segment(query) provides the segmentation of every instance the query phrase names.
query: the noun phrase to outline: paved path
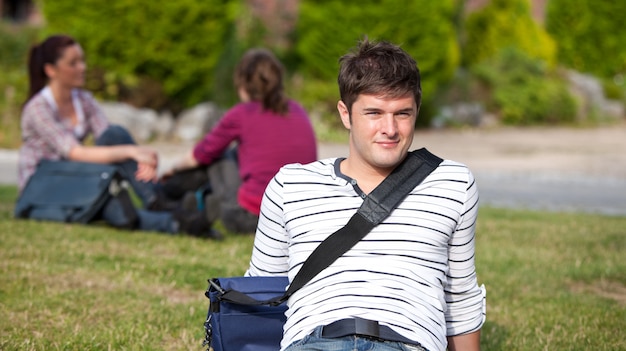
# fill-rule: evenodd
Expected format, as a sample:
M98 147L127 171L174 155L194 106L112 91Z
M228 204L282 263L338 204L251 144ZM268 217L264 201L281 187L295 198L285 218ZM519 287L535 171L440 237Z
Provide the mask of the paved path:
M499 207L526 208L553 211L577 211L626 216L626 124L607 128L581 129L557 128L532 128L528 129L506 128L491 130L434 130L417 132L413 147L418 148L424 146L437 155L467 164L476 176L481 196L481 204ZM0 150L0 184L16 184L16 173L17 153L13 150ZM176 157L192 145L152 144L160 152L162 169L168 167ZM346 144L325 144L319 146L319 156L322 158L347 155Z
M0 149L0 184L16 184L17 180L17 164L18 156L15 150Z

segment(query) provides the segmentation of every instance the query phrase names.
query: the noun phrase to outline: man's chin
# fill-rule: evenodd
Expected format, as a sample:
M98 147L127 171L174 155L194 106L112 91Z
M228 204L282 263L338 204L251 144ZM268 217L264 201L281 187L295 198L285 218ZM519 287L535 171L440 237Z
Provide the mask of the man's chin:
M402 162L402 160L406 157L406 153L400 155L396 153L397 154L391 155L386 155L379 157L376 158L376 167L382 169L391 169L395 168L398 164Z

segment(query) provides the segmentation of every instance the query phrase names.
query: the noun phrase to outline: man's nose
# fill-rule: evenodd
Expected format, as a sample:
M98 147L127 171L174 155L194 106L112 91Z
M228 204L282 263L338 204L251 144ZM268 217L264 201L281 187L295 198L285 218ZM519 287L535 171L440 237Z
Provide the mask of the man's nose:
M396 135L398 130L397 125L397 123L393 114L385 114L382 119L381 122L382 123L381 128L381 132L389 136L394 136Z

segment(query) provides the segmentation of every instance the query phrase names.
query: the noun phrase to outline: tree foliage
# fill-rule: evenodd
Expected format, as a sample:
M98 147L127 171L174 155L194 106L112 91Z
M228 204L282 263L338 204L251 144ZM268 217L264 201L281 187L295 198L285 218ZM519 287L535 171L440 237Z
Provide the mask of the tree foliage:
M452 77L460 59L455 26L456 4L454 0L431 1L427 0L364 0L357 2L349 2L334 0L319 1L315 0L302 0L300 9L295 50L299 62L298 71L304 76L307 83L303 85L303 89L312 88L305 93L334 106L338 98L336 79L338 71L338 59L366 35L372 40L385 40L398 44L415 58L422 73L422 86L425 102L431 98L439 85ZM317 83L310 82L316 79Z
M122 94L116 87L141 87L144 81L160 83L163 92L170 99L184 106L188 106L207 99L213 86L214 71L231 33L239 2L224 0L182 0L172 1L120 0L113 1L101 0L55 0L42 2L42 9L47 22L47 33L64 33L75 37L83 46L90 66L105 73L102 77L105 85L95 92L114 96Z
M449 79L453 74L459 61L459 51L456 39L456 29L454 28L455 2L451 0L438 1L418 0L365 0L357 2L348 2L331 0L322 2L318 1L304 0L301 4L301 10L298 24L296 52L300 59L302 73L317 78L335 81L338 71L338 59L366 35L373 40L386 40L400 45L416 59L424 78L425 94L432 93L437 83Z
M0 66L3 70L0 74L0 148L13 148L18 146L21 142L21 137L19 132L20 122L19 116L21 107L27 95L28 85L28 79L26 65L29 50L32 43L36 41L38 31L36 28L26 27L17 27L0 22Z
M418 124L428 125L436 107L438 93L451 81L462 62L467 71L481 74L480 79L490 87L494 103L506 122L527 124L540 121L544 112L545 121L564 121L571 104L552 68L558 63L608 78L616 77L626 72L626 32L622 30L618 14L626 13L626 2L605 0L551 0L547 2L547 31L531 17L529 0L491 0L487 5L464 18L459 15L463 2L458 0L364 0L357 2L334 0L300 0L299 16L294 33L289 33L292 45L279 49L269 46L286 65L289 75L287 82L288 94L302 102L308 110L328 121L336 120L338 59L365 36L375 40L386 40L400 45L416 59L422 73L423 105ZM232 71L242 52L249 47L263 45L267 32L246 1L222 0L183 0L164 2L141 0L85 0L81 1L55 0L40 2L46 22L45 34L64 33L74 36L85 50L90 67L87 87L103 98L130 102L136 105L154 108L167 108L175 112L209 99L228 106L236 100L232 85ZM515 77L488 65L496 65L502 61L514 61L530 70ZM551 112L545 98L561 102L551 105L559 111ZM534 65L538 65L546 80L535 74ZM510 51L523 52L522 58L505 53ZM527 103L522 114L519 105ZM516 96L516 85L523 93ZM511 67L511 72L518 72L517 67Z
M570 93L563 79L553 70L549 69L544 61L532 58L517 49L509 48L500 51L498 55L473 67L472 71L478 79L482 81L490 91L487 107L497 112L503 123L513 125L554 124L571 123L576 119L577 102Z
M555 44L547 33L531 16L529 0L491 0L488 5L468 15L464 25L463 61L466 66L470 66L491 58L497 55L499 51L505 48L515 48L524 52L530 57L540 59L550 64L555 63Z
M555 39L558 44L558 62L580 71L594 74L604 78L612 78L619 74L626 75L626 32L622 23L624 14L626 14L626 2L609 0L578 0L573 2L568 0L550 0L548 3L546 25L548 31Z

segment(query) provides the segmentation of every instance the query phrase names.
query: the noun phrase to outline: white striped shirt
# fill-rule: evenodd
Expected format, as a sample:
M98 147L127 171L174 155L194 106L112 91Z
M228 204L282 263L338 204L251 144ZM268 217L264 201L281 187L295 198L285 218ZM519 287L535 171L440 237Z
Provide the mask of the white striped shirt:
M475 228L478 209L478 192L473 175L465 165L446 159L441 165L413 190L391 215L340 258L291 296L288 303L287 319L281 349L311 333L315 327L346 318L359 317L377 321L432 351L447 349L446 336L462 334L478 330L484 322L485 301L483 291L477 284L474 262ZM362 191L338 170L341 159L332 158L305 165L295 164L284 166L269 184L265 192L251 260L247 276L288 275L290 282L309 255L323 240L346 224L362 203Z

